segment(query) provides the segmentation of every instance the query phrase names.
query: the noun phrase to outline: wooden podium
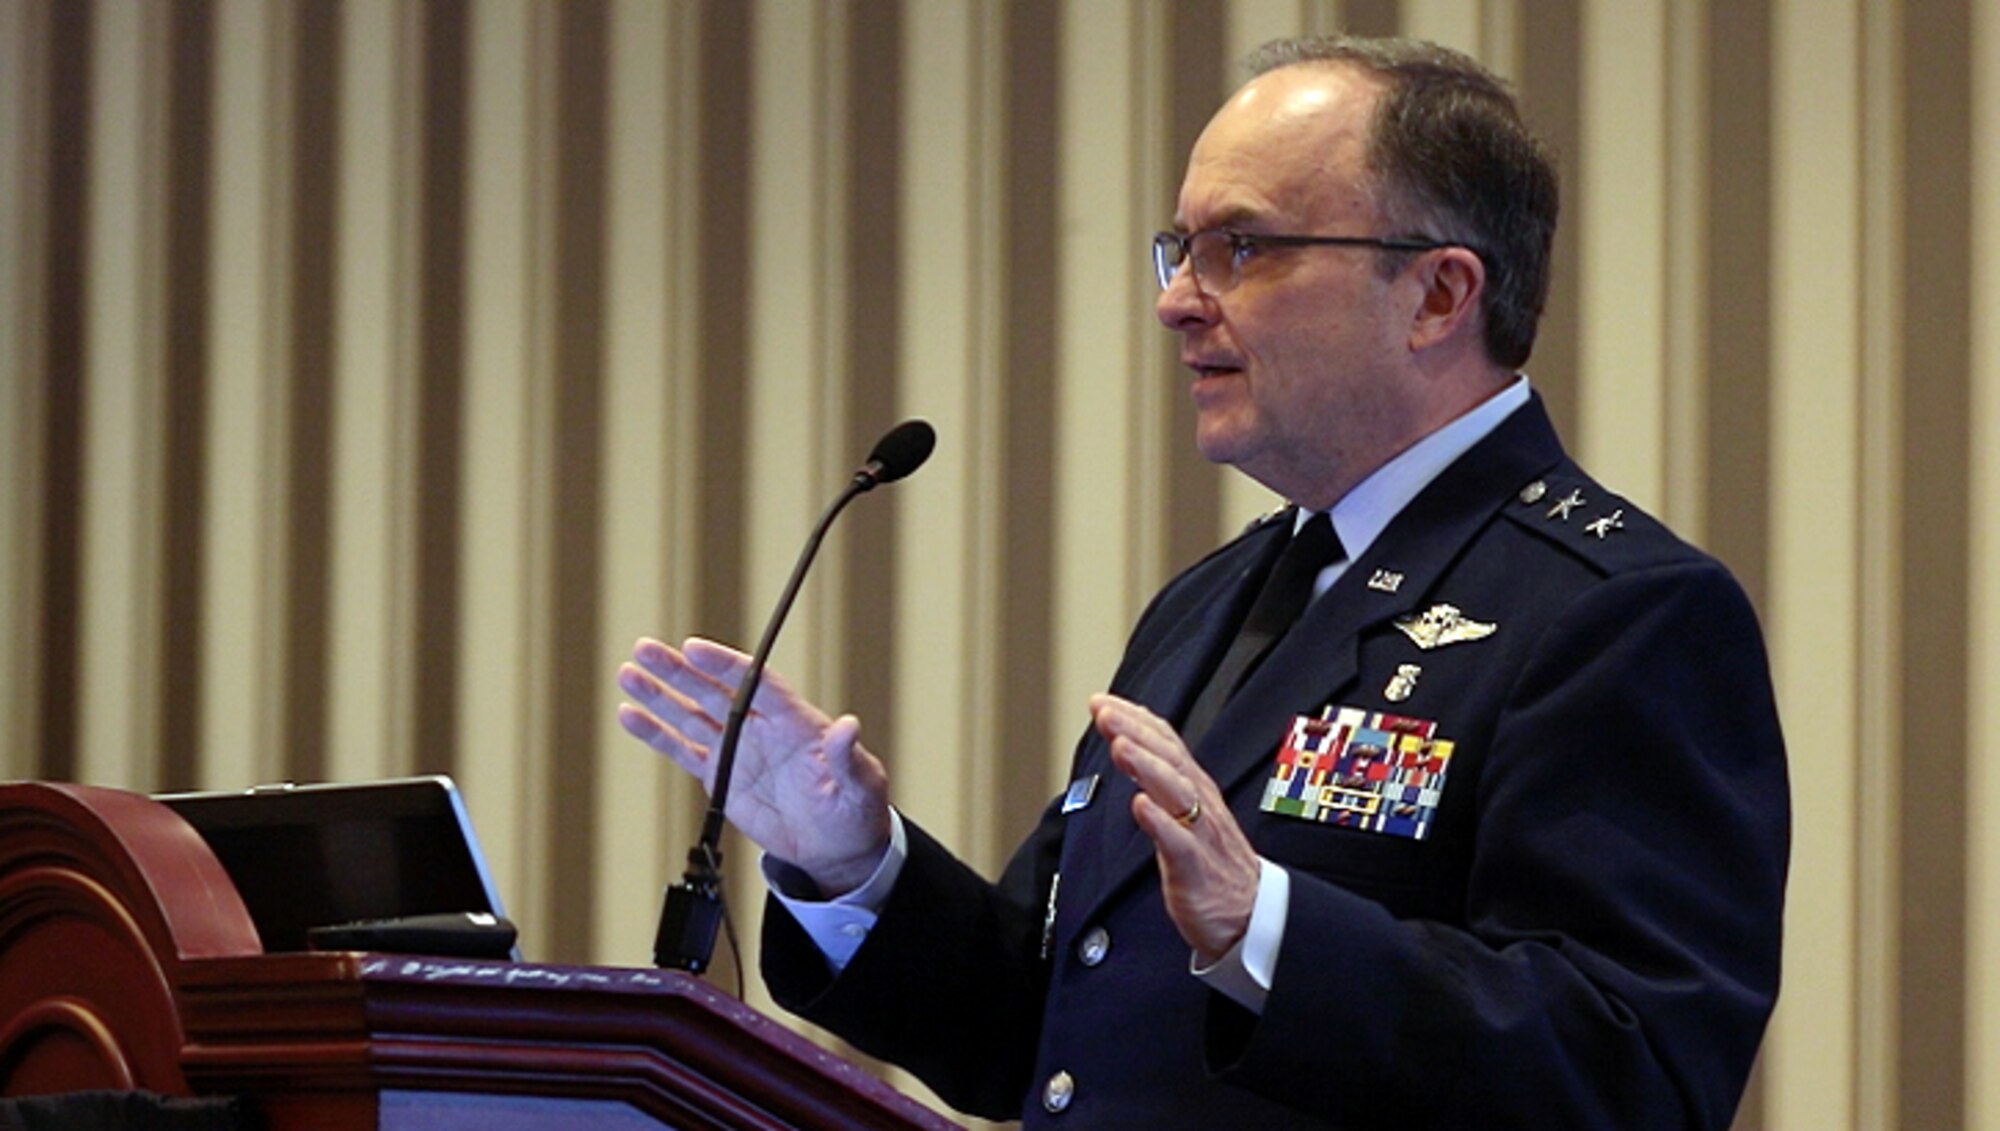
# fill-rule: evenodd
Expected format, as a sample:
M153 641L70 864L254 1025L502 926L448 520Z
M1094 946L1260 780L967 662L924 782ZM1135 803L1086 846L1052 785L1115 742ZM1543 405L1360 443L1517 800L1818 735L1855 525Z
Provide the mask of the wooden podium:
M958 1126L698 979L674 972L348 953L264 954L244 904L204 840L174 812L142 795L78 785L22 783L0 786L0 1096L22 1096L102 1089L251 1097L272 1131L391 1129L729 1128L896 1129Z

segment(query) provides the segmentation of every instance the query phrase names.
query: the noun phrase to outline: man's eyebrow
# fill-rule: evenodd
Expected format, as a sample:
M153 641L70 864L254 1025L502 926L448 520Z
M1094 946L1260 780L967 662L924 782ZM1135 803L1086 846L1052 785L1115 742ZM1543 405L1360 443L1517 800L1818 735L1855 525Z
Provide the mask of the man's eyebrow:
M1244 226L1254 226L1260 222L1261 217L1255 210L1245 207L1233 207L1211 216L1199 230L1235 229ZM1183 236L1191 234L1191 230L1182 218L1177 216L1172 230L1177 234Z

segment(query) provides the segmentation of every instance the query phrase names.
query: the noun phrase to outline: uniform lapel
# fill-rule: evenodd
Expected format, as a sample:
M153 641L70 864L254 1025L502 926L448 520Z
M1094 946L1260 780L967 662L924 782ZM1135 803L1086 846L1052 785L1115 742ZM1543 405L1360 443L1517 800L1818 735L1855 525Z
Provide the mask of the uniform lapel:
M1410 503L1288 634L1224 710L1197 755L1240 814L1256 810L1262 780L1295 716L1355 695L1360 641L1385 622L1417 611L1432 601L1438 582L1479 534L1526 483L1563 460L1561 447L1537 397L1447 469ZM1392 590L1369 584L1379 573L1402 578Z
M1214 655L1225 645L1290 534L1293 512L1288 509L1268 521L1228 552L1227 579L1215 592L1215 599L1199 601L1180 623L1164 634L1162 646L1119 681L1119 693L1167 719L1178 719L1197 694ZM1103 742L1093 736L1101 779L1100 794L1092 806L1095 820L1080 822L1071 835L1097 837L1102 867L1094 874L1106 878L1122 877L1131 870L1123 864L1134 853L1133 837L1145 841L1129 813L1136 786L1111 766Z
M1215 589L1215 599L1199 601L1181 624L1163 635L1162 646L1123 680L1129 697L1168 719L1179 719L1199 692L1211 662L1234 633L1272 565L1285 546L1294 523L1294 509L1287 508L1247 536L1225 568L1227 578Z

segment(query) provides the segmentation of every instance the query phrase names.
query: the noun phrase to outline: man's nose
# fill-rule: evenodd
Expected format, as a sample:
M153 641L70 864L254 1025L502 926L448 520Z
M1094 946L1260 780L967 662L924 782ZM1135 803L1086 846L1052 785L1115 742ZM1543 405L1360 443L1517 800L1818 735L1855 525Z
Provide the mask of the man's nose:
M1192 260L1187 260L1178 266L1165 289L1160 292L1156 300L1156 316L1167 329L1180 330L1214 321L1214 299L1201 291L1192 268Z

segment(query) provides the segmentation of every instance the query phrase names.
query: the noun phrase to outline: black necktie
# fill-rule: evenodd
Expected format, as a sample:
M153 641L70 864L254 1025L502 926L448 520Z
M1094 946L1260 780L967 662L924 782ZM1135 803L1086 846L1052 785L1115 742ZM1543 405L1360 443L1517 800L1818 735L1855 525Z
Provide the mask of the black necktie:
M1220 709L1247 676L1301 615L1312 599L1316 578L1321 570L1344 557L1344 551L1327 515L1317 513L1306 522L1278 557L1236 635L1187 714L1180 733L1191 750L1206 733Z

